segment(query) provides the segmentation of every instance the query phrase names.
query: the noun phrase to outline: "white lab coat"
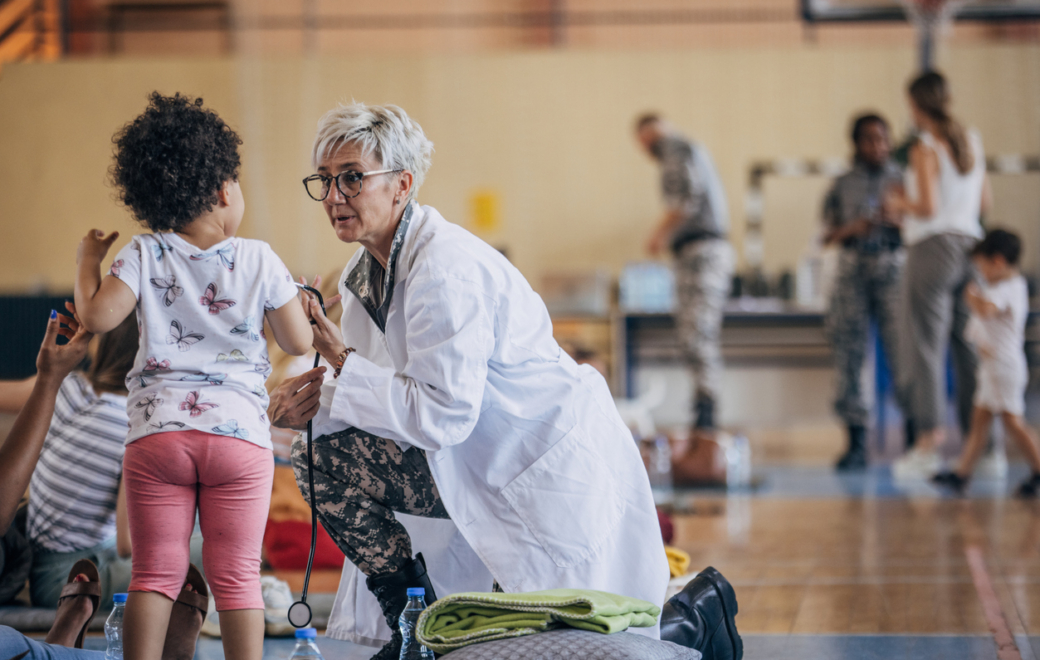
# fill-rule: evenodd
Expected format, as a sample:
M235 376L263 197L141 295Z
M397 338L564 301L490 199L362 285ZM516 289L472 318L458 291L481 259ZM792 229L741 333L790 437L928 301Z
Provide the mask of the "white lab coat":
M506 592L569 588L597 589L663 604L669 572L648 478L629 430L620 419L603 377L591 367L578 365L556 344L546 307L518 270L493 248L430 208L416 205L397 259L396 280L383 334L354 295L342 285L363 252L356 253L340 279L344 308L341 323L345 344L358 350L346 360L340 377L325 385L314 436L349 426L425 450L435 482L451 521L400 516L411 534L414 551L423 553L439 597L466 590L490 591L492 575ZM364 587L363 576L347 561L329 628L330 636L373 645L390 638L376 602ZM657 637L658 628L633 630Z

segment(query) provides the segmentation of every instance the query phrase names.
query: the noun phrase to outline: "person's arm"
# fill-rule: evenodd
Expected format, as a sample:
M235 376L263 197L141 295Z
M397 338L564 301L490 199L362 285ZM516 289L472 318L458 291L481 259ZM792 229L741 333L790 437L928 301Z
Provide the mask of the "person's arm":
M982 295L978 285L972 282L965 287L964 294L965 301L972 312L976 315L982 318L990 318L1001 313L997 305Z
M52 310L41 349L37 359L38 376L26 403L17 417L6 439L0 447L0 533L5 532L13 520L18 504L26 490L39 458L53 415L57 394L64 379L84 358L92 335L76 320ZM64 347L56 344L57 335L66 336L70 340ZM70 304L66 305L75 316L75 307Z
M129 558L132 553L132 546L128 519L126 495L125 483L121 478L118 492L116 510L116 547L117 553L120 558Z
M287 353L296 357L306 354L311 348L314 336L307 314L298 299L294 298L277 309L266 311L265 316L269 323L276 342Z
M29 397L35 385L36 379L35 375L26 379L14 381L4 381L0 382L0 413L17 414L23 408Z
M916 175L918 199L914 200L909 199L903 190L894 190L886 202L886 212L900 215L908 213L920 219L932 218L937 208L938 168L938 157L933 149L919 140L910 150L910 166Z
M657 256L666 249L669 240L683 219L683 215L680 209L671 209L666 212L656 225L647 244L647 250L651 256Z
M355 353L348 355L338 380L329 412L331 418L392 440L404 442L428 451L434 451L460 443L470 435L480 415L487 380L488 364L495 347L494 302L479 284L462 279L430 273L428 264L420 264L411 271L402 307L404 318L408 361L399 374L393 367L382 367Z
M81 320L85 328L94 333L108 332L118 326L135 308L137 301L135 292L117 277L109 276L102 279L100 271L101 263L111 246L118 237L118 232L113 232L107 236L100 230L91 230L81 242L77 251L77 276L74 289L75 303Z

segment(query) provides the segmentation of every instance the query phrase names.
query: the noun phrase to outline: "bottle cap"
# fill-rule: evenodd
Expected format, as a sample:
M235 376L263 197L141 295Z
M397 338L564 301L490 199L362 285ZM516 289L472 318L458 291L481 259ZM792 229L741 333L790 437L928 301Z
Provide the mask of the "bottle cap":
M425 596L425 588L407 588L407 596L412 597Z
M308 627L295 630L295 638L297 639L306 638L311 639L316 638L316 629L312 627Z
M126 603L127 599L127 593L114 593L113 596L113 603Z

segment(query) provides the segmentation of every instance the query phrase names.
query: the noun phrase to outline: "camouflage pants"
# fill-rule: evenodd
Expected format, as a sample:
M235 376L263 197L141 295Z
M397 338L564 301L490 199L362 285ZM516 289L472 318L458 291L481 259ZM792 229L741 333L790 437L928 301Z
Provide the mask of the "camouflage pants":
M675 316L679 341L693 375L695 398L717 401L721 385L722 365L720 338L724 304L730 291L734 260L732 248L725 239L709 239L690 242L682 247L676 257L675 271L677 304Z
M869 328L871 317L876 320L884 351L893 374L897 374L899 363L897 348L900 308L900 284L906 254L903 250L887 251L871 255L863 255L854 250L844 250L840 254L838 272L827 318L827 328L833 347L836 372L836 389L835 410L848 426L866 426L870 414L864 399L861 375L868 346ZM896 395L902 405L903 397Z
M350 561L369 577L397 572L412 558L411 540L404 526L396 519L394 512L434 518L449 518L439 495L424 452L416 447L403 452L395 442L352 428L314 439L313 445L315 501L319 520ZM301 494L310 502L306 440L301 434L292 445L292 465Z

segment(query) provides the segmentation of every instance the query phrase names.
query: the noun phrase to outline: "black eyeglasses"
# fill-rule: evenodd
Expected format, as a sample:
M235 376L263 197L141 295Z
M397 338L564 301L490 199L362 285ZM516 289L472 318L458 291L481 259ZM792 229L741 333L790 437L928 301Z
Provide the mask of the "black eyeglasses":
M402 169L385 169L383 170L365 172L347 171L342 172L334 177L329 177L318 174L314 174L304 179L303 183L309 196L316 201L323 201L328 195L331 189L331 182L335 179L337 188L345 198L353 198L361 194L363 178L386 173L395 173L403 171Z

